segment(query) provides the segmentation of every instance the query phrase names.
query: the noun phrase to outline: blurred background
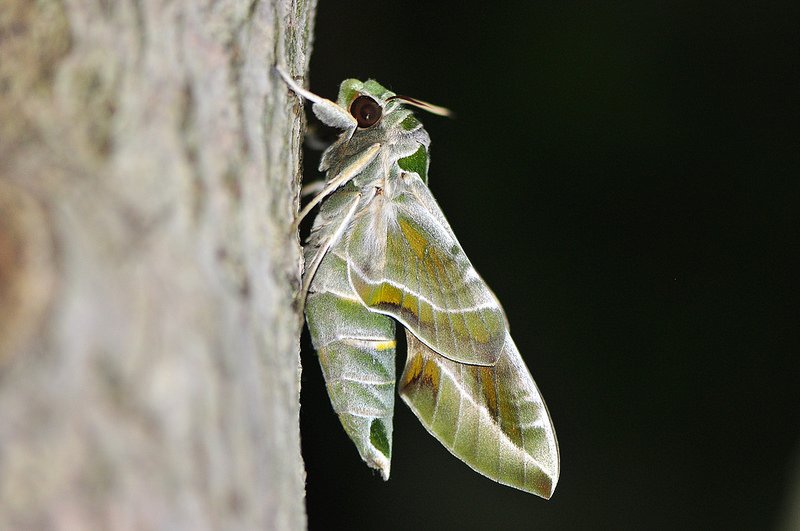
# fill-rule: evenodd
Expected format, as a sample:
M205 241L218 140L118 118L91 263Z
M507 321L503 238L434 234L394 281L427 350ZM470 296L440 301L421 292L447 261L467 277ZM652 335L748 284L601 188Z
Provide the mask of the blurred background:
M516 342L549 406L558 433L562 460L561 479L550 502L491 482L468 468L434 440L398 398L396 408L392 476L386 484L362 462L331 409L315 354L304 336L301 419L309 527L361 529L792 529L799 525L800 479L800 374L796 288L800 192L800 138L797 133L799 3L441 1L435 2L320 0L309 88L334 100L342 79L373 77L396 92L450 107L458 114L454 121L417 112L432 137L430 186L472 262L504 304ZM306 176L313 179L319 152L306 152Z

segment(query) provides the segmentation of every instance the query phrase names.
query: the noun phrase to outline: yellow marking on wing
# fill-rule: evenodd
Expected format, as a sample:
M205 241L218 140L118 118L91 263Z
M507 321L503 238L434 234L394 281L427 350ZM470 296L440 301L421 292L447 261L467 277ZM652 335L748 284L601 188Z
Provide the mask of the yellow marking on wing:
M413 384L430 388L434 395L438 392L441 373L440 368L433 359L425 359L419 354L415 354L405 373L403 388Z
M444 265L437 250L434 248L429 249L429 258L433 263L434 266L440 271L444 271Z
M394 349L396 345L396 340L389 340L387 341L377 342L373 343L375 350L379 351L383 351L387 350Z
M428 241L421 233L406 220L400 219L398 222L405 237L417 257L421 260L423 260L428 246Z
M475 367L479 372L480 383L483 394L490 412L495 418L498 412L497 405L497 390L495 386L494 371L495 371L494 367Z
M382 282L381 284L372 288L369 295L366 299L367 306L375 306L381 303L398 304L401 298L402 294L398 288Z
M444 267L435 248L428 248L427 255L421 258L422 261L427 271L428 276L435 282L443 282L446 277L444 273Z
M418 298L413 295L409 293L405 293L405 296L403 300L403 308L411 312L412 314L417 315L419 306Z
M382 303L387 303L393 305L399 305L402 298L402 291L398 288L387 283L383 283L377 291L377 298L373 304Z
M436 393L438 389L440 376L440 370L438 366L434 361L429 359L426 362L423 369L422 378L423 382L430 385L432 390Z
M512 402L513 398L509 397L507 390L499 389L500 400L498 402L498 416L501 420L501 425L503 432L507 434L509 438L517 444L521 444L522 440L522 431L519 425L519 420L513 403ZM501 385L509 385L507 382ZM513 378L518 377L514 374Z
M418 317L421 322L431 322L433 318L433 310L431 306L423 301L421 304L417 297L408 292L404 292L401 288L396 287L384 281L380 286L373 288L366 300L367 305L371 307L386 304L404 309ZM423 310L423 316L418 315L421 306Z
M433 322L434 318L433 307L429 303L425 302L421 302L419 305L419 313L418 317L419 321L425 323L429 323Z
M489 341L490 335L478 312L474 311L464 312L464 317L466 324L471 336L479 343L485 343Z
M409 385L420 376L423 366L423 361L421 355L415 354L408 367L406 371L405 376L404 387Z

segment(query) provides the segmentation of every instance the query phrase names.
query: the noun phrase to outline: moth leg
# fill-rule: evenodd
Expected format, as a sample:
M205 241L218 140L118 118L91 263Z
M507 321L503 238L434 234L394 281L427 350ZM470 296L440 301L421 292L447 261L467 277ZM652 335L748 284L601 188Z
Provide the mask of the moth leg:
M358 192L354 197L351 205L339 226L336 229L320 246L316 253L306 267L303 277L301 288L297 298L300 312L303 312L307 295L312 281L323 259L332 245L337 242L353 217L362 195Z
M295 232L301 221L316 205L337 188L353 178L361 172L376 156L380 150L381 144L375 143L360 155L349 165L343 169L341 173L336 176L323 188L321 192L317 195L301 210L291 228L291 232Z
M285 72L280 68L275 65L275 69L292 91L299 96L312 102L312 109L316 116L324 123L329 126L345 130L355 131L357 125L357 121L349 112L332 101L321 97L303 88L299 85Z
M307 196L320 193L324 189L325 181L320 179L307 184L304 184L301 188L300 193L301 197L305 198Z

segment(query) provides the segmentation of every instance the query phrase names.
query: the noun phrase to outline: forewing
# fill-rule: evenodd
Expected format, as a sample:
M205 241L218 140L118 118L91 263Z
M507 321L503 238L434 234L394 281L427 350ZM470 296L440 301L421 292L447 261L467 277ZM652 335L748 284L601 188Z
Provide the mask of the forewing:
M510 336L506 334L495 366L464 365L438 355L407 330L408 358L400 383L400 395L427 429L452 453L478 472L498 482L550 499L559 476L559 453L554 429L547 409L531 376Z
M365 213L357 218L352 225L347 246L349 278L355 291L367 307L395 318L432 349L451 360L469 364L490 365L494 363L502 349L507 326L504 314L495 296L476 272L447 224L427 188L413 174L414 185L390 199L378 195Z

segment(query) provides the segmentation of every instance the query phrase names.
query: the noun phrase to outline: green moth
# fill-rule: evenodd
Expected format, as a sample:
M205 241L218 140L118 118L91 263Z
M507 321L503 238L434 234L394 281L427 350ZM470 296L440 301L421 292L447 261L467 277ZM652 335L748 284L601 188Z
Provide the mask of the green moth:
M473 268L427 186L430 137L408 107L415 106L437 114L448 114L446 109L393 93L375 81L345 80L335 103L307 91L280 71L291 90L314 103L312 109L324 124L343 130L342 136L323 153L319 170L327 172L324 187L299 214L294 226L318 204L322 203L305 247L305 270L300 295L313 342L321 364L332 405L364 461L388 480L390 469L395 384L395 322L405 327L408 349L406 365L399 381L399 394L434 438L476 471L499 482L549 499L559 476L559 452L555 433L547 408L510 335L506 317L496 297Z

